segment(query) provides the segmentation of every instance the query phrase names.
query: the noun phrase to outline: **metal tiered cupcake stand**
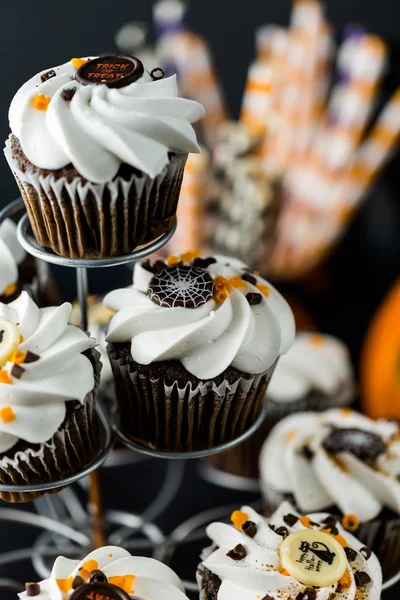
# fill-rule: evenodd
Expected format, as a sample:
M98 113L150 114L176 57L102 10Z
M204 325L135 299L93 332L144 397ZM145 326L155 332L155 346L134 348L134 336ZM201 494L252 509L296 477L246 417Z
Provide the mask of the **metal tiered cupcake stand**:
M84 469L59 481L34 485L0 485L0 492L49 492L76 483L85 490L85 499L83 503L75 488L69 487L60 491L58 495L47 495L34 502L37 514L24 510L9 508L0 508L0 521L23 524L42 530L32 547L0 555L0 567L19 561L31 560L39 579L48 577L52 563L57 555L78 557L103 544L122 545L129 550L139 552L145 551L155 558L169 563L176 549L182 545L205 539L204 526L212 520L225 517L233 507L224 506L203 511L186 520L167 535L153 522L171 505L180 490L184 475L186 458L203 458L232 448L252 435L265 418L265 407L250 428L238 438L211 449L182 453L161 452L135 443L122 434L117 425L115 401L98 401L97 410L101 426L101 451L93 462ZM113 468L124 463L131 465L147 461L151 458L176 459L165 461L165 477L156 494L141 515L115 510L104 510L103 505L100 467L106 462L105 468ZM134 263L161 249L175 233L176 225L156 240L127 255L101 259L79 259L63 258L40 246L32 234L27 213L19 221L17 232L19 242L29 254L48 263L76 269L77 293L81 314L81 327L86 331L88 327L88 269L110 267ZM0 211L0 223L24 209L23 201L19 198ZM21 591L24 584L6 579L0 579L0 587ZM184 581L187 591L196 593L198 589L195 581ZM122 449L113 451L116 440L133 452Z

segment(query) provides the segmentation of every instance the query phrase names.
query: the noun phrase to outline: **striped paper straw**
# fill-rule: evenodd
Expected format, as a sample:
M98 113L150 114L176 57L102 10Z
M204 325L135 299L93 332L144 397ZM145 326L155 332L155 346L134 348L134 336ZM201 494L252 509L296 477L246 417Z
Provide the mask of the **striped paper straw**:
M219 128L228 118L225 100L216 74L208 47L204 39L194 33L182 33L174 38L171 48L172 54L178 68L180 86L184 94L198 101L205 107L206 114L201 123L209 147L213 148L216 142Z
M240 121L248 130L253 135L261 138L265 134L269 111L271 104L272 76L271 70L268 64L262 60L255 60L250 66L247 78L240 117Z

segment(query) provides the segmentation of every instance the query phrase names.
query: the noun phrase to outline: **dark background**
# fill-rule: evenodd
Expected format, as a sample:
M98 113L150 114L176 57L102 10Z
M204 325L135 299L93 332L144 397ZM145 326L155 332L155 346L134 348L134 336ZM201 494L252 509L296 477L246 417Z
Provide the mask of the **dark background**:
M138 19L151 23L153 2L149 0L109 0L63 1L1 0L0 9L1 36L0 40L1 82L0 109L0 138L5 139L8 135L7 109L12 97L22 83L40 70L63 63L71 58L115 50L113 35L127 21ZM395 156L380 183L369 197L333 259L325 268L331 278L331 285L322 294L300 286L293 286L299 297L318 314L318 322L321 329L339 335L349 344L356 367L365 331L371 316L400 270L400 246L399 157ZM209 40L233 115L237 115L248 64L254 53L254 29L262 23L288 24L291 2L287 0L192 0L187 17L188 27L205 35ZM328 16L339 40L346 23L362 22L370 31L383 36L390 43L391 53L390 67L385 80L382 100L400 81L400 0L330 0L325 3ZM185 517L206 507L228 504L246 499L242 494L227 494L193 477L195 465L190 464L191 475L161 524L165 530L171 529ZM125 486L128 476L126 470L118 477L107 473L105 485L108 505L133 511L141 510L146 503L144 487L157 486L159 466L153 465L152 475L132 473L128 480L135 484ZM0 528L0 553L31 544L37 532L27 537L24 529L1 523ZM127 270L109 270L90 274L91 291L101 290L128 279ZM1 206L17 196L17 187L6 163L4 159L0 162ZM57 269L56 274L65 298L72 298L75 294L72 269ZM0 570L0 577L13 577L23 581L34 576L27 563L22 567L17 565ZM189 562L185 556L177 567L187 578L192 577L198 549ZM16 594L0 592L0 599L14 599Z

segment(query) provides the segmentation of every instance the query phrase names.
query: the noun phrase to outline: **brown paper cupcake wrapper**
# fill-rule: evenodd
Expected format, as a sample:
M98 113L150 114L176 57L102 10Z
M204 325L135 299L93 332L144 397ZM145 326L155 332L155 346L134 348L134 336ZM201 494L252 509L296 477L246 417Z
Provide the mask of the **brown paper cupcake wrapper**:
M99 425L95 407L96 394L100 381L101 365L99 351L92 349L85 353L93 364L95 385L92 391L87 394L83 404L73 401L67 404L67 417L63 424L50 440L42 444L21 451L5 453L0 460L0 483L5 484L26 485L57 481L85 467L93 461L99 451ZM0 498L8 502L29 502L41 496L46 492L0 492ZM57 493L62 488L58 488L49 493Z
M400 570L400 516L396 514L388 509L384 509L378 517L366 523L361 524L358 530L352 533L354 536L374 552L377 556L381 565L383 573L383 582L387 581L398 574ZM289 501L299 514L303 513L296 505L293 495L280 493L268 486L264 485L262 490L264 495L266 516L269 516L278 508L283 501ZM315 512L326 512L335 516L341 521L342 514L335 506Z
M108 350L114 375L119 413L119 424L122 432L131 439L139 443L158 450L174 452L187 452L211 448L232 440L244 433L255 421L261 410L267 384L273 372L274 364L266 373L249 378L239 377L233 384L225 380L218 387L213 381L203 382L194 388L190 382L184 387L179 387L177 382L171 384L163 379L153 379L137 371L132 363L127 364L123 358L118 359L115 351L110 344Z
M52 175L45 177L31 171L22 172L19 168L18 162L11 157L10 142L6 141L5 155L19 187L28 213L33 232L40 245L48 247L61 256L75 258L97 258L118 256L132 252L138 245L149 242L170 229L176 218L176 211L187 154L172 154L169 163L154 180L139 171L131 174L128 181L119 175L112 181L105 184L95 184L78 177L69 182L65 177L57 179Z
M259 474L258 461L261 448L265 440L274 426L281 420L287 416L298 412L309 411L321 412L330 409L350 406L354 398L354 387L349 383L336 393L329 397L313 392L303 399L291 402L276 402L271 399L268 400L266 417L259 429L246 441L229 451L205 459L207 465L215 470L247 479L258 480Z

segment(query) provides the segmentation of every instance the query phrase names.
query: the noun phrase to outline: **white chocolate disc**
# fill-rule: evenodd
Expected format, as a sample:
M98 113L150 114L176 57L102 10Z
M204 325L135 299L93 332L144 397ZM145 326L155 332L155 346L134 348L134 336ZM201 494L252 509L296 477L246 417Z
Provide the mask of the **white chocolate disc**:
M20 334L18 329L15 324L8 320L4 318L0 317L0 367L4 366L7 362L13 353L18 347L20 343Z
M312 530L302 530L290 534L283 542L280 549L281 566L299 582L305 585L320 587L329 586L339 581L345 573L348 563L344 549L334 537L326 533Z

